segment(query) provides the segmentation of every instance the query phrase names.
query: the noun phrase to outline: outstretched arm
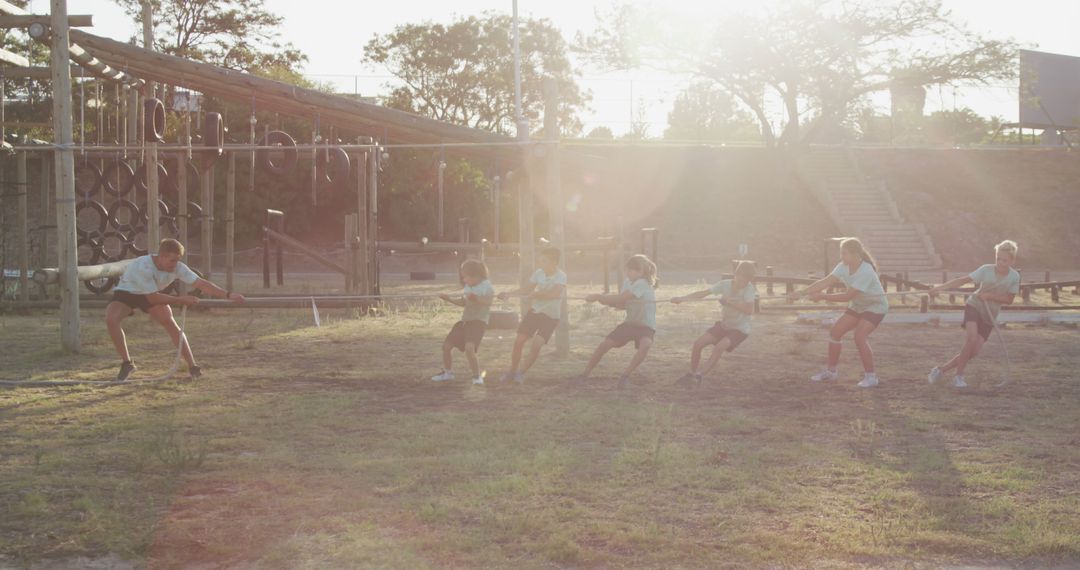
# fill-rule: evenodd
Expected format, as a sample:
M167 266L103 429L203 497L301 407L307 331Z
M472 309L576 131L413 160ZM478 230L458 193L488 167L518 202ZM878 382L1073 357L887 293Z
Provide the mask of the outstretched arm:
M207 280L200 278L193 285L193 287L212 297L223 299L227 299L235 303L243 303L245 299L241 294L228 291Z
M833 275L829 275L824 278L817 281L801 291L796 291L789 295L790 299L794 300L805 296L809 296L824 290L841 282L839 278Z
M964 276L958 277L931 288L927 293L934 294L944 290L948 290L957 288L972 282L973 281L970 276Z

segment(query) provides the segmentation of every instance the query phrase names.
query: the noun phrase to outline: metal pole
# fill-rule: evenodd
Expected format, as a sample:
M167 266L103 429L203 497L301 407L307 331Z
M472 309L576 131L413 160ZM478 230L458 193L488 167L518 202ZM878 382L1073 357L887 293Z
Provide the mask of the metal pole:
M56 172L56 209L59 268L61 272L61 342L65 351L78 353L80 349L79 294L79 285L77 273L77 241L75 219L75 196L72 113L71 84L67 0L51 0L51 64L53 91L53 123L55 140L58 145L55 151L54 167Z
M444 237L444 170L446 166L444 159L444 151L440 148L439 161L437 165L437 230L436 234L441 242Z

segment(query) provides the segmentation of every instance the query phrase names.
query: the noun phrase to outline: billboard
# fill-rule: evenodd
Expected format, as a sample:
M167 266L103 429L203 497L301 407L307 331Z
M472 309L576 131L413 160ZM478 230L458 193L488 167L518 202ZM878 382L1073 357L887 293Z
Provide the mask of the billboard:
M1020 81L1019 126L1027 128L1057 129L1071 129L1080 128L1080 57L1076 57L1028 50L1020 50Z

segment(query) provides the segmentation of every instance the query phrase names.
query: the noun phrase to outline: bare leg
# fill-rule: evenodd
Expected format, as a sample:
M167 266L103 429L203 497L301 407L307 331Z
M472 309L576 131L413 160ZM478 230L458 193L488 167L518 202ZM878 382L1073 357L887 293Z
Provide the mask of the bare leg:
M651 338L646 337L639 340L638 347L630 363L624 372L622 376L626 377L630 376L645 359L653 342Z
M729 338L725 338L716 344L710 358L702 372L702 376L712 371L719 362L722 356L730 346L731 342Z
M866 373L874 373L874 358L873 351L868 341L868 337L875 329L878 326L868 321L860 320L856 328L854 337L855 343L859 353L862 364Z
M705 333L695 341L692 350L690 369L691 373L698 373L702 353L705 348L716 344L717 339L708 333Z
M609 340L605 338L595 350L581 376L583 378L587 378L598 364L606 353L614 347L614 344Z
M956 375L964 376L967 364L980 352L984 342L983 338L977 334L977 325L969 322L968 326L975 333L968 343L968 354L963 356L958 360L956 368Z
M122 320L132 313L132 309L126 305L122 303L114 301L109 303L106 309L106 318L107 329L116 350L123 362L130 362L130 356L126 342L126 337L122 327Z
M529 353L521 370L521 374L527 372L533 365L536 361L543 347L546 343L543 338L539 336L535 336L532 341Z
M828 348L827 367L830 371L836 369L840 358L842 346L841 341L844 335L855 328L859 322L858 318L849 314L844 314L833 326L830 331L830 337L831 341Z
M442 354L443 368L446 372L452 370L452 356L453 346L449 341L444 341L442 348Z
M517 334L512 350L511 359L511 363L509 371L511 373L517 372L521 359L524 345L528 342L529 337L521 334Z
M476 346L471 342L466 342L464 352L474 378L480 376L480 368L476 352Z
M965 341L961 351L940 368L943 373L958 367L963 360L964 365L978 353L981 346L980 342L977 349L976 346L977 341L981 341L981 337L978 335L977 324L969 321L965 326Z
M174 345L178 345L181 341L181 332L180 328L174 320L172 310L169 305L154 305L147 311L152 319L163 326L172 340ZM189 343L185 342L181 351L184 359L191 368L196 365Z

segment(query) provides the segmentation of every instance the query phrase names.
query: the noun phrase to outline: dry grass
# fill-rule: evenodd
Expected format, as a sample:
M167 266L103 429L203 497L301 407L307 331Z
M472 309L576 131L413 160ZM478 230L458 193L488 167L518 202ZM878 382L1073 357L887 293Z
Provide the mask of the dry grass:
M1002 360L993 342L968 373L974 387L962 393L925 385L925 371L958 348L960 333L953 327L886 325L872 336L884 384L873 392L855 389L858 366L852 346L845 346L841 383L818 386L805 381L823 358L825 332L781 315L758 318L753 335L697 390L676 389L693 341L713 320L710 305L663 306L656 347L625 394L610 389L630 350L612 351L591 385L576 391L565 386L619 315L574 304L572 352L564 360L546 353L522 387L495 383L507 360L512 331L490 331L481 350L490 385L475 388L462 381L436 385L426 379L439 368L438 345L458 314L453 308L423 302L359 320L347 311L323 311L323 328L312 328L310 311L222 311L190 315L187 329L208 373L204 381L102 389L7 390L0 393L0 566L80 556L125 558L156 569L185 566L284 568L371 567L785 567L936 566L952 564L1080 564L1080 434L1077 329L1010 326L1005 332L1013 362L1014 385L994 391ZM0 317L0 369L4 378L108 377L116 363L98 313L86 313L84 355L68 356L56 351L57 321L40 315ZM142 375L155 375L172 363L167 340L144 318L127 327Z

